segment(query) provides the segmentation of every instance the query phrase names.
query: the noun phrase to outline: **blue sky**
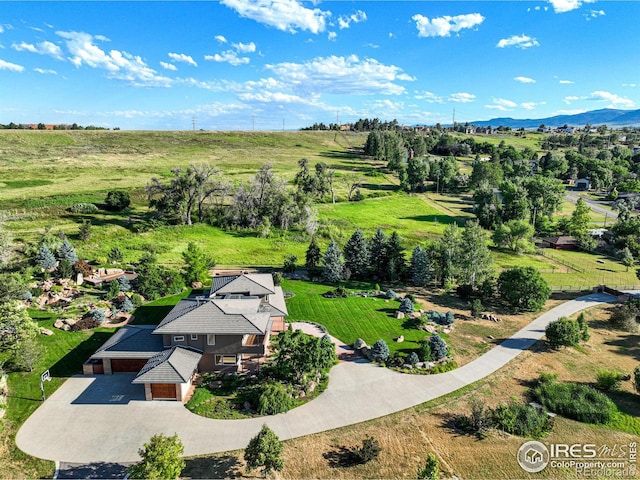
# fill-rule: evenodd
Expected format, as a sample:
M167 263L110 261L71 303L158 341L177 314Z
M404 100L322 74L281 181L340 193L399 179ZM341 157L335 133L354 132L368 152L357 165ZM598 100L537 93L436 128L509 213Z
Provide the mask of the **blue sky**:
M191 129L195 117L196 128L226 130L294 129L320 122L345 122L367 117L413 124L451 123L453 109L458 122L504 117L533 118L605 108L640 109L640 62L638 58L640 1L546 0L536 1L345 1L303 2L299 0L222 0L214 2L146 1L118 2L0 2L0 123L74 123L126 129Z

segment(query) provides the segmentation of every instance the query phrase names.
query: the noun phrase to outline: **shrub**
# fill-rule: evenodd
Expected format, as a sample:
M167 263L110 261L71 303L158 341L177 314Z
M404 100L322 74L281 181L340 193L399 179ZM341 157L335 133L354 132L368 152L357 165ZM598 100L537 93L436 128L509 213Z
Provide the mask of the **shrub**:
M417 353L416 352L412 352L407 356L406 363L407 363L413 366L414 366L420 361Z
M638 331L638 319L640 315L640 301L636 300L629 300L623 304L613 308L609 320L613 327L628 332L634 333Z
M86 241L90 239L92 234L92 225L91 223L87 221L83 221L80 225L78 229L78 238L82 241Z
M429 310L426 314L427 318L432 321L438 324L444 324L446 315L443 313L436 310Z
M439 480L439 463L437 459L433 453L429 453L426 460L424 467L419 468L417 475L418 480Z
M283 384L278 382L273 382L262 386L257 397L257 404L256 411L261 415L274 415L279 413L283 413L291 409L293 401Z
M115 246L108 252L107 257L107 261L111 264L115 264L122 263L124 258L122 251L116 246Z
M455 322L455 318L453 313L450 311L448 311L445 315L445 325L449 326L451 325Z
M125 191L109 191L106 197L104 202L106 210L113 211L121 211L125 209L129 206L131 202L129 193Z
M432 360L431 359L431 353L430 342L427 340L420 340L419 345L418 356L420 360L424 362Z
M282 456L283 445L276 434L265 424L257 435L251 439L244 452L244 459L247 464L247 471L249 472L254 469L262 467L265 478L272 470L281 471L284 467L284 460Z
M86 261L81 259L82 260L79 260L73 264L74 271L77 273L82 273L84 277L85 276L89 276L92 272L92 268Z
M63 279L70 279L73 274L73 268L72 263L65 259L62 259L58 264L57 270L60 278Z
M94 309L89 312L87 316L99 323L103 322L105 318L105 311L101 309Z
M118 311L127 313L131 312L134 308L133 302L128 298L130 297L125 296L122 302L118 305Z
M352 450L353 454L359 463L363 464L368 462L378 457L381 449L377 440L371 437L366 437L363 441L361 447L357 447Z
M394 300L399 296L394 291L389 289L389 290L386 291L384 295L386 299Z
M347 298L348 296L348 290L342 287L337 287L336 289L326 292L322 295L326 298Z
M380 339L374 344L371 350L371 357L373 361L381 363L385 361L389 356L389 348L384 340Z
M491 426L491 413L489 409L486 409L483 401L477 398L473 398L469 403L471 412L468 416L458 415L454 420L455 427L467 433L478 434L483 435Z
M98 207L92 203L78 203L68 208L69 212L77 214L91 214L98 213L99 211Z
M593 388L586 385L567 383L561 383L554 380L547 380L541 382L531 390L532 397L548 410L564 416L568 418L587 423L603 424L609 422L618 411L614 403L607 397Z
M408 299L415 304L416 302L415 296L412 294L411 293L407 293L404 298L406 298Z
M494 427L511 434L526 437L540 437L550 430L552 426L551 420L545 409L537 409L529 405L523 404L513 403L506 405L500 405L491 411L491 420Z
M462 284L457 287L456 290L457 295L461 298L464 299L471 298L469 297L473 296L474 290L472 285L468 284Z
M283 271L287 273L294 273L296 269L296 263L298 259L295 255L291 254L287 254L284 258Z
M275 286L280 286L282 283L283 277L281 273L279 272L275 272L272 274L274 285Z
M447 346L444 340L437 334L433 334L430 338L430 342L429 344L431 352L431 359L434 361L439 361L447 356Z
M406 297L401 300L400 305L398 309L401 312L406 314L411 313L414 311L414 306L413 301Z
M623 379L624 375L612 370L601 369L597 372L596 379L596 387L600 390L608 392L618 390Z
M137 307L143 304L143 300L142 296L136 293L132 293L130 298L134 306Z
M562 346L575 346L580 342L582 335L580 327L576 321L563 317L548 324L545 330L545 334L551 347L557 349Z
M88 330L96 328L100 326L102 322L96 319L91 316L86 316L76 322L71 328L72 331L77 331Z
M117 282L119 286L119 291L122 292L127 292L131 290L131 284L127 277L126 276L122 276L117 279Z
M480 318L484 309L484 307L480 299L476 299L471 302L471 306L470 311L472 317L476 318Z
M589 340L590 337L589 328L587 324L586 319L584 312L580 313L576 320L578 325L580 329L581 336L581 340L585 342Z
M120 284L116 281L114 280L108 283L108 298L112 298L118 296L120 292L119 285Z

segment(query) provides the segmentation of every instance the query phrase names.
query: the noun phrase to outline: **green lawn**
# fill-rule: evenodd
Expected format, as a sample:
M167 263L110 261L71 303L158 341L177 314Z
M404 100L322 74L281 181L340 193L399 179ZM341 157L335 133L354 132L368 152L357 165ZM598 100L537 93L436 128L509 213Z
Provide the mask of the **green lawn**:
M388 344L391 351L409 351L418 347L417 342L425 337L426 332L409 327L405 320L400 320L393 317L399 305L398 301L388 301L380 298L351 296L347 298L335 299L324 298L322 294L336 287L330 285L286 279L283 283L283 288L294 292L295 296L287 300L287 305L289 313L287 320L291 322L302 321L318 323L326 327L331 335L349 344L353 343L357 338L361 338L371 345L381 338ZM405 338L405 342L399 344L393 341L402 334ZM370 289L374 285L360 284L359 288Z
M40 326L55 331L53 336L38 336L37 340L42 347L43 355L32 372L16 372L8 374L8 402L6 415L2 421L2 430L0 438L5 448L0 449L0 478L52 478L54 471L53 462L30 457L19 450L15 444L15 436L20 426L41 405L41 394L39 383L41 373L49 369L53 380L43 385L48 396L52 393L71 375L82 373L82 364L115 330L102 328L89 332L65 332L52 327L57 315L30 309L30 314Z

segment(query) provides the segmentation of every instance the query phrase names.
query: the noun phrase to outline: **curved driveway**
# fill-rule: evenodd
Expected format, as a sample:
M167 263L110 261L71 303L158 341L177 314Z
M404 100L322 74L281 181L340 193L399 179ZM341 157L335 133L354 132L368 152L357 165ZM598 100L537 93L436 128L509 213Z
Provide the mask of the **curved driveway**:
M77 376L69 379L32 414L16 435L17 446L30 455L46 459L80 463L105 462L134 462L139 460L138 449L155 433L178 434L185 447L185 455L190 456L244 448L265 422L283 440L328 430L384 416L423 403L461 388L493 373L541 338L548 322L604 302L613 301L613 297L605 294L591 294L565 303L543 314L517 333L477 359L451 372L429 376L401 374L366 362L343 362L332 369L329 387L315 400L284 414L245 420L218 420L206 419L193 414L178 402L144 401L141 390L128 384L133 376L122 374L107 376Z

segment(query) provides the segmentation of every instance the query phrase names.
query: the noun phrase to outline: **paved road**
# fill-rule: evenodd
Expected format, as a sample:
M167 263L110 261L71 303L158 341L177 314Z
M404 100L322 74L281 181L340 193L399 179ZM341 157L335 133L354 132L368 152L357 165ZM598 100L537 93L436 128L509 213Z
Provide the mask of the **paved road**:
M315 400L284 414L269 417L241 420L213 420L196 416L177 402L144 401L142 391L129 383L133 376L127 374L87 376L78 376L68 379L23 425L16 437L17 446L27 453L40 458L79 463L121 463L139 461L137 450L155 433L171 434L177 433L185 445L185 456L198 455L244 448L265 422L283 439L293 438L357 423L397 412L447 394L487 376L499 369L543 336L548 322L603 302L613 301L613 297L602 294L591 294L565 303L540 316L514 335L479 358L453 371L437 375L425 376L400 374L364 361L343 362L332 369L329 387Z
M566 199L573 203L577 203L577 202L581 197L591 209L591 210L595 212L606 216L611 219L611 224L615 223L615 221L618 217L618 212L604 207L598 202L588 198L572 192L567 192L565 196Z

